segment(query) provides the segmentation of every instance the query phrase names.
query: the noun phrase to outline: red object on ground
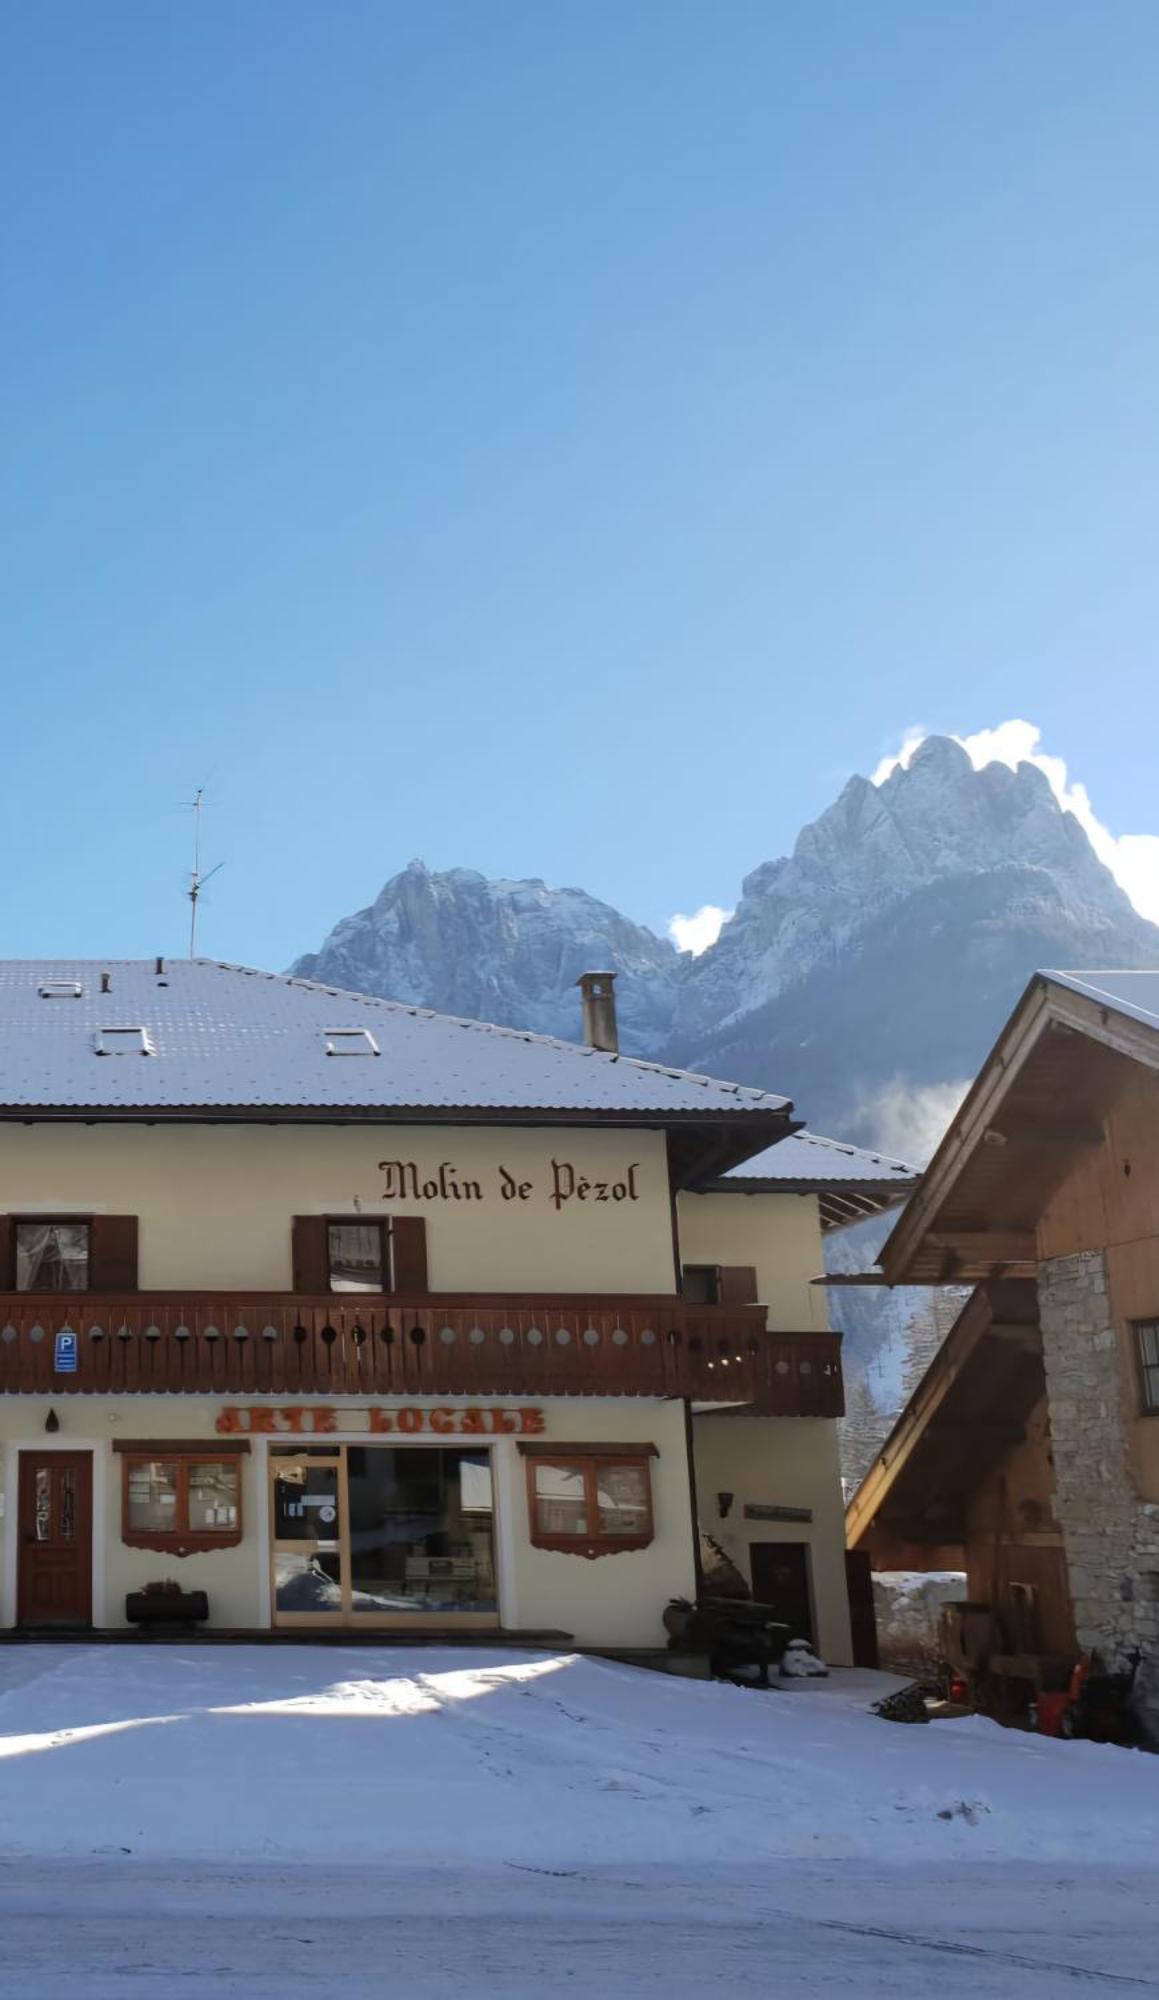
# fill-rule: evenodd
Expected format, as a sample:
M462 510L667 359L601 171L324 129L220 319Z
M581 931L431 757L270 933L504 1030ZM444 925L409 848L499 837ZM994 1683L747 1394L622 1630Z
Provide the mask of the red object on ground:
M1072 1703L1072 1695L1068 1692L1041 1692L1036 1696L1037 1724L1038 1733L1058 1737L1061 1733L1061 1719L1064 1712Z

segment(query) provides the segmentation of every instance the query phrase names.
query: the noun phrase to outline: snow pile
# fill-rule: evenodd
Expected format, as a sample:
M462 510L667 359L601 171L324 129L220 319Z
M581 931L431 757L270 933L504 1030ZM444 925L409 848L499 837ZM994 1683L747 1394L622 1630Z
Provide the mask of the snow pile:
M779 1858L947 1861L1005 1858L1147 1864L1159 1840L1159 1760L1115 1749L1019 1736L979 1720L892 1729L866 1710L892 1684L886 1676L842 1674L765 1693L656 1675L576 1656L518 1653L499 1645L474 1649L21 1647L0 1654L0 1854L219 1859L231 1857L308 1862L554 1868L582 1863L755 1866Z

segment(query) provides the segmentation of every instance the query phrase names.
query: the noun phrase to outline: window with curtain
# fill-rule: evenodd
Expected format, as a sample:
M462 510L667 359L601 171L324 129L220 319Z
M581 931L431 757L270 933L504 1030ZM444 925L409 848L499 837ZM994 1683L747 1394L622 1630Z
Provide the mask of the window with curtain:
M15 1226L15 1286L18 1291L79 1292L89 1289L90 1229L87 1222L43 1220L17 1222Z
M592 1556L650 1545L654 1535L649 1457L645 1456L599 1454L527 1457L531 1539L533 1546Z
M377 1219L364 1222L333 1222L328 1225L328 1261L330 1290L336 1292L381 1292L388 1288L387 1225Z

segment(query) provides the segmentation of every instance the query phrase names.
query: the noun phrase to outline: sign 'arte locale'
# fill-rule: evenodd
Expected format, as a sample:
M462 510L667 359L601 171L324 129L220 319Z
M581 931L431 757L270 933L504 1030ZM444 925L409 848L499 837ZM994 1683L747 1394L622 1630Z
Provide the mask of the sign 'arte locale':
M443 1161L435 1169L425 1169L413 1160L385 1160L378 1163L384 1178L382 1200L400 1200L458 1202L482 1202L490 1196L505 1202L530 1202L543 1198L558 1212L570 1203L597 1205L640 1201L637 1176L641 1162L632 1162L617 1180L601 1180L582 1173L572 1162L552 1159L547 1184L513 1174L499 1162L490 1181L460 1172L453 1161Z
M347 1433L459 1436L541 1435L546 1427L544 1410L538 1406L465 1406L403 1404L348 1409L338 1406L222 1406L216 1419L215 1430L222 1435L309 1435Z

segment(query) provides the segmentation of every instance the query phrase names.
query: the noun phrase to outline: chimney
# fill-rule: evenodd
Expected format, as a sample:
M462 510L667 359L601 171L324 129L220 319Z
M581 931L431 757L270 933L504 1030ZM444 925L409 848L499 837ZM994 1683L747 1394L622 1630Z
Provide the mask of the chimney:
M614 989L615 973L611 971L590 971L581 975L577 983L581 989L583 1012L583 1032L586 1043L595 1050L616 1054L619 1048Z

